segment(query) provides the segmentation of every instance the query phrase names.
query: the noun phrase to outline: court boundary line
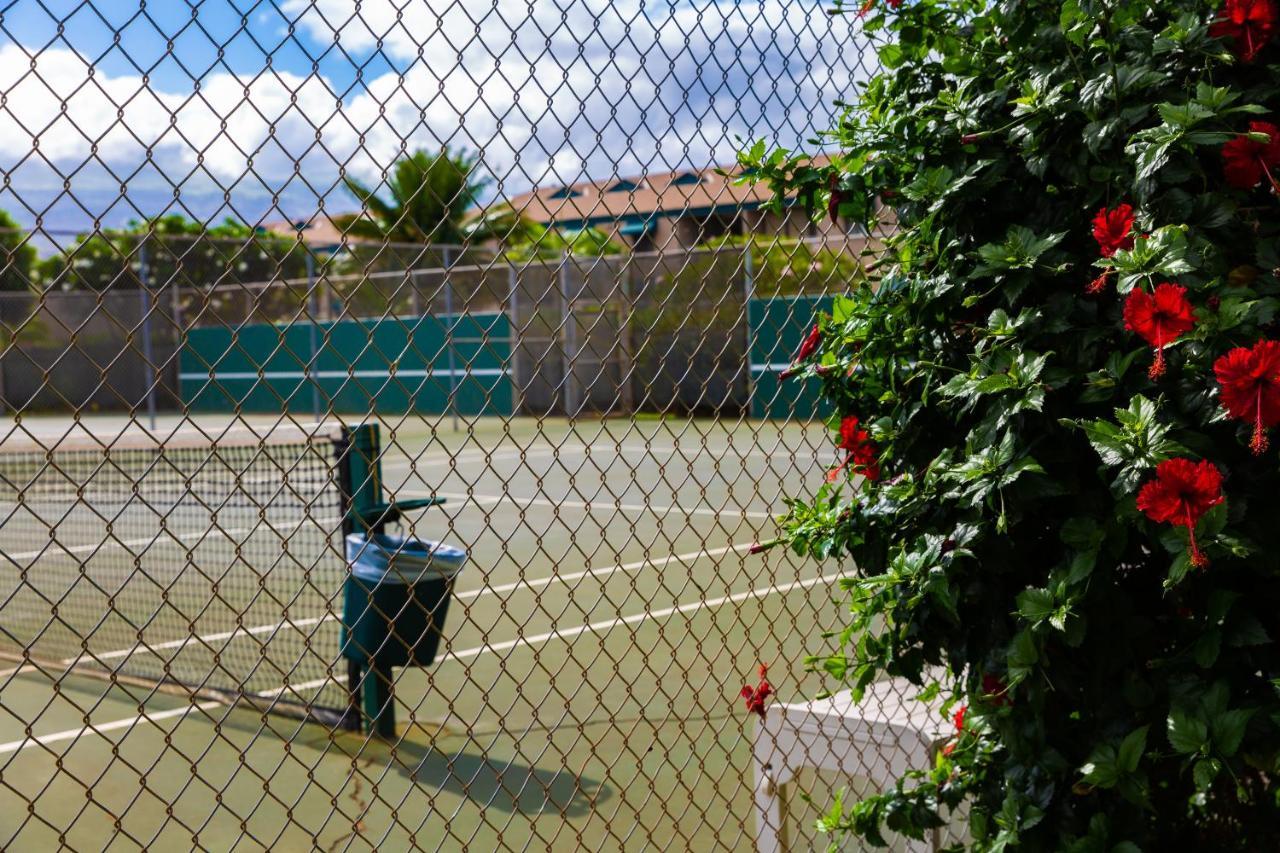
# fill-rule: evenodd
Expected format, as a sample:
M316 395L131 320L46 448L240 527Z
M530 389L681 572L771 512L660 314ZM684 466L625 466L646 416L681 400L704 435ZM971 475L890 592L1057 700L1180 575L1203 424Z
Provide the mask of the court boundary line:
M341 521L341 517L317 516L307 514L304 518L280 523L265 518L251 527L224 528L220 526L207 527L191 531L176 531L164 526L152 537L122 540L114 538L94 543L67 546L55 539L41 549L9 554L0 551L0 557L21 569L31 569L41 560L72 559L86 553L90 559L104 549L124 550L137 556L155 547L180 547L193 543L201 545L206 538L234 540L234 536L267 532L284 532L312 525L331 536L336 532L323 527ZM440 492L414 487L393 490L395 496L438 496L479 505L486 502L496 504L507 502L554 508L563 506L586 511L612 509L624 512L646 512L656 515L679 514L686 517L697 515L737 518L772 518L775 514L766 510L732 509L718 510L711 507L686 509L675 505L618 504L507 495L468 494L463 492ZM33 561L22 565L21 560Z
M773 518L775 514L766 510L732 509L717 510L711 507L696 507L689 510L674 504L662 505L568 500L556 500L538 497L533 498L509 494L497 495L470 494L462 492L439 492L426 489L409 488L397 490L397 494L413 496L437 496L452 500L479 504L483 502L497 504L506 502L555 508L565 506L593 513L598 510L614 510L620 512L645 512L655 514L678 514L686 517L693 515L726 516L736 518Z
M439 663L465 660L490 652L496 652L542 644L553 639L569 639L591 632L602 637L615 627L655 620L664 620L673 615L714 609L724 605L815 586L836 581L844 574L836 572L821 576L753 589L743 592L630 615L514 639L495 644L490 643L456 652L450 651L439 659ZM68 740L78 743L82 737L125 728L130 730L174 717L184 717L196 710L209 710L216 707L228 707L227 702L205 701L150 714L143 712L132 717L94 724L0 744L0 754L20 752L31 747ZM311 689L329 684L333 679L327 678L321 681L287 686L280 691L254 694L257 698L270 699L285 692Z
M647 566L663 568L672 563L686 564L705 557L716 557L732 551L739 551L749 548L752 543L739 543L712 549L706 549L592 568L567 574L557 574L511 582L497 586L486 586L454 593L454 597L460 600L475 600L484 596L567 583L584 578L631 572ZM206 646L210 643L266 633L287 628L293 629L336 621L338 614L328 613L322 616L287 619L274 623L205 635L197 635L151 644L138 643L131 647L99 653L82 652L72 657L61 659L61 665L73 668L91 666L93 662L128 657L133 654L154 654L158 651L172 648L182 650L193 645Z
M0 744L0 755L23 751L34 746L41 746L66 740L77 742L84 736L127 728L131 728L138 724L151 724L175 717L184 717L196 710L210 710L216 707L227 707L224 703L210 700L152 713L143 712L129 718L119 719L97 724L90 723L77 729L70 729L38 736L27 736L22 739Z
M570 452L583 453L625 452L630 453L660 453L669 458L678 455L687 461L705 457L719 462L727 459L751 457L787 461L792 456L799 458L819 458L821 454L818 448L790 449L775 453L758 450L737 450L730 446L719 447L703 446L689 449L693 455L685 455L685 449L675 445L648 446L643 444L589 443L576 442L562 445L537 445L525 448L515 447L500 448L490 451L479 448L465 448L455 454L427 452L417 456L404 455L404 460L411 460L416 465L430 463L447 466L451 460L468 462L544 456ZM405 464L398 457L390 456L384 447L383 460L384 466L391 464Z

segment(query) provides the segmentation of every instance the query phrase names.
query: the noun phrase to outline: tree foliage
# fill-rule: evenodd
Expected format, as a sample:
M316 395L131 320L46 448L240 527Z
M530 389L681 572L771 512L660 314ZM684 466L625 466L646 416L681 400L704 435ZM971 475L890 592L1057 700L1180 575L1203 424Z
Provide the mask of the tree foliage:
M109 228L78 236L71 245L35 263L35 277L40 287L50 289L102 291L137 288L145 277L148 288L172 286L200 288L305 276L305 251L294 237L261 232L230 217L212 227L175 213L143 221L134 221L122 228Z
M437 152L415 150L395 162L382 184L390 195L389 201L381 196L382 186L371 186L350 177L344 179L346 188L362 205L364 211L342 223L350 237L410 244L462 244L466 236L464 221L468 211L477 201L486 184L476 178L477 155L463 151L455 152L446 147Z
M1255 124L1280 117L1280 45L1268 42L1274 30L1229 33L1213 4L1183 0L878 0L856 24L877 37L883 70L868 80L830 134L831 165L758 144L742 157L755 176L816 211L869 221L887 204L899 225L873 281L838 299L796 381L818 382L837 410L830 426L857 415L878 452L879 479L838 476L809 499L790 501L782 539L800 554L846 561L851 618L837 650L811 662L857 692L883 676L905 677L951 708L967 706L935 764L910 773L886 793L835 806L822 825L879 844L888 829L918 837L966 802L972 848L1087 851L1271 849L1280 826L1280 524L1280 470L1275 449L1257 456L1256 432L1274 424L1259 395L1253 424L1225 407L1220 359L1280 336L1280 204L1267 168L1280 162L1280 137ZM1156 500L1191 501L1169 486L1170 458L1210 464L1222 477L1218 504L1210 487L1190 524L1161 522ZM1184 287L1195 325L1164 341L1130 307L1168 282ZM1106 254L1090 223L1126 203L1133 205L1132 240ZM1247 145L1261 167L1256 187L1230 163ZM1262 366L1255 374L1260 396L1280 374ZM1208 566L1193 566L1192 532Z
M30 235L22 229L7 211L0 210L0 291L10 292L30 290L33 282L33 272L37 258L37 251L30 241Z

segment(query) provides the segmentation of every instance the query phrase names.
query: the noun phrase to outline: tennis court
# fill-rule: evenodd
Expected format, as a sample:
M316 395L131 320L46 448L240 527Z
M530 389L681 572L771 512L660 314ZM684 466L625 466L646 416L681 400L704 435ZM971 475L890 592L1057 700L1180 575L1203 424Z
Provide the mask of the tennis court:
M389 742L210 698L183 696L126 678L112 684L86 670L145 671L208 684L236 680L262 701L339 704L345 691L338 661L341 560L337 547L338 507L326 498L326 468L259 455L239 467L235 490L262 498L248 520L218 505L214 486L163 535L147 516L165 517L164 497L126 496L128 509L110 518L58 517L55 549L40 508L24 505L0 525L8 562L0 612L7 633L37 637L32 650L84 643L53 666L14 660L0 680L0 825L5 848L96 847L335 849L589 846L600 849L748 849L753 839L748 721L736 692L763 660L782 698L814 694L819 684L801 665L821 631L840 626L832 566L810 565L779 551L748 556L750 543L770 536L780 497L814 488L831 457L823 427L745 420L627 419L586 421L481 419L458 434L421 419L383 423L383 488L396 499L439 495L448 501L411 519L409 533L465 547L472 558L458 580L439 658L430 669L396 669L397 738ZM22 428L45 436L65 431L70 422L25 418ZM79 432L107 435L127 422L102 416ZM248 421L259 436L297 431L262 418ZM227 419L207 415L198 424L206 434L225 429Z

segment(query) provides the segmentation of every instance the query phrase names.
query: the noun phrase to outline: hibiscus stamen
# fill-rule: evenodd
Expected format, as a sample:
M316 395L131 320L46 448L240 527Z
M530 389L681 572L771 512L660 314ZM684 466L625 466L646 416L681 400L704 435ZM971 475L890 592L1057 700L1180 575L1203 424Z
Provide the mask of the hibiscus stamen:
M1086 286L1085 293L1089 295L1095 295L1101 293L1106 287L1109 278L1113 271L1110 269L1106 269Z
M1271 172L1269 167L1264 158L1260 157L1259 156L1258 161L1273 190L1273 193L1280 195L1280 187Z
M1190 547L1189 545L1190 561L1193 567L1198 568L1206 568L1209 564L1208 559L1198 547L1195 535L1195 523L1189 506L1185 506L1185 510L1186 522L1189 534Z
M1268 448L1269 442L1264 429L1262 418L1262 382L1257 384L1257 397L1255 407L1255 419L1254 432L1250 444L1251 451L1256 455L1262 455Z
M1164 345L1163 340L1163 336L1157 333L1157 341L1155 349L1155 357L1148 371L1149 378L1153 381L1157 380L1164 375L1166 367L1163 349Z

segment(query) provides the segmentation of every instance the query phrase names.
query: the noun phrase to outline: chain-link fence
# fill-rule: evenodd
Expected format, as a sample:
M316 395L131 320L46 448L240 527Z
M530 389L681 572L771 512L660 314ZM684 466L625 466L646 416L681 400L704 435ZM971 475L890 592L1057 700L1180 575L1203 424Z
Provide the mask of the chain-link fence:
M843 624L839 579L853 567L748 551L771 534L782 496L814 490L833 456L813 388L779 378L819 309L869 272L876 237L846 223L814 222L791 200L774 210L734 165L746 139L810 148L874 57L857 23L815 4L459 3L304 0L252 4L68 4L15 0L0 15L0 246L0 402L0 659L0 841L6 849L753 849L807 849L831 788L884 786L890 772L928 762L939 720L906 702L910 687L883 684L863 706L810 700L831 684L804 667ZM777 696L765 719L749 715L738 692L764 663Z

